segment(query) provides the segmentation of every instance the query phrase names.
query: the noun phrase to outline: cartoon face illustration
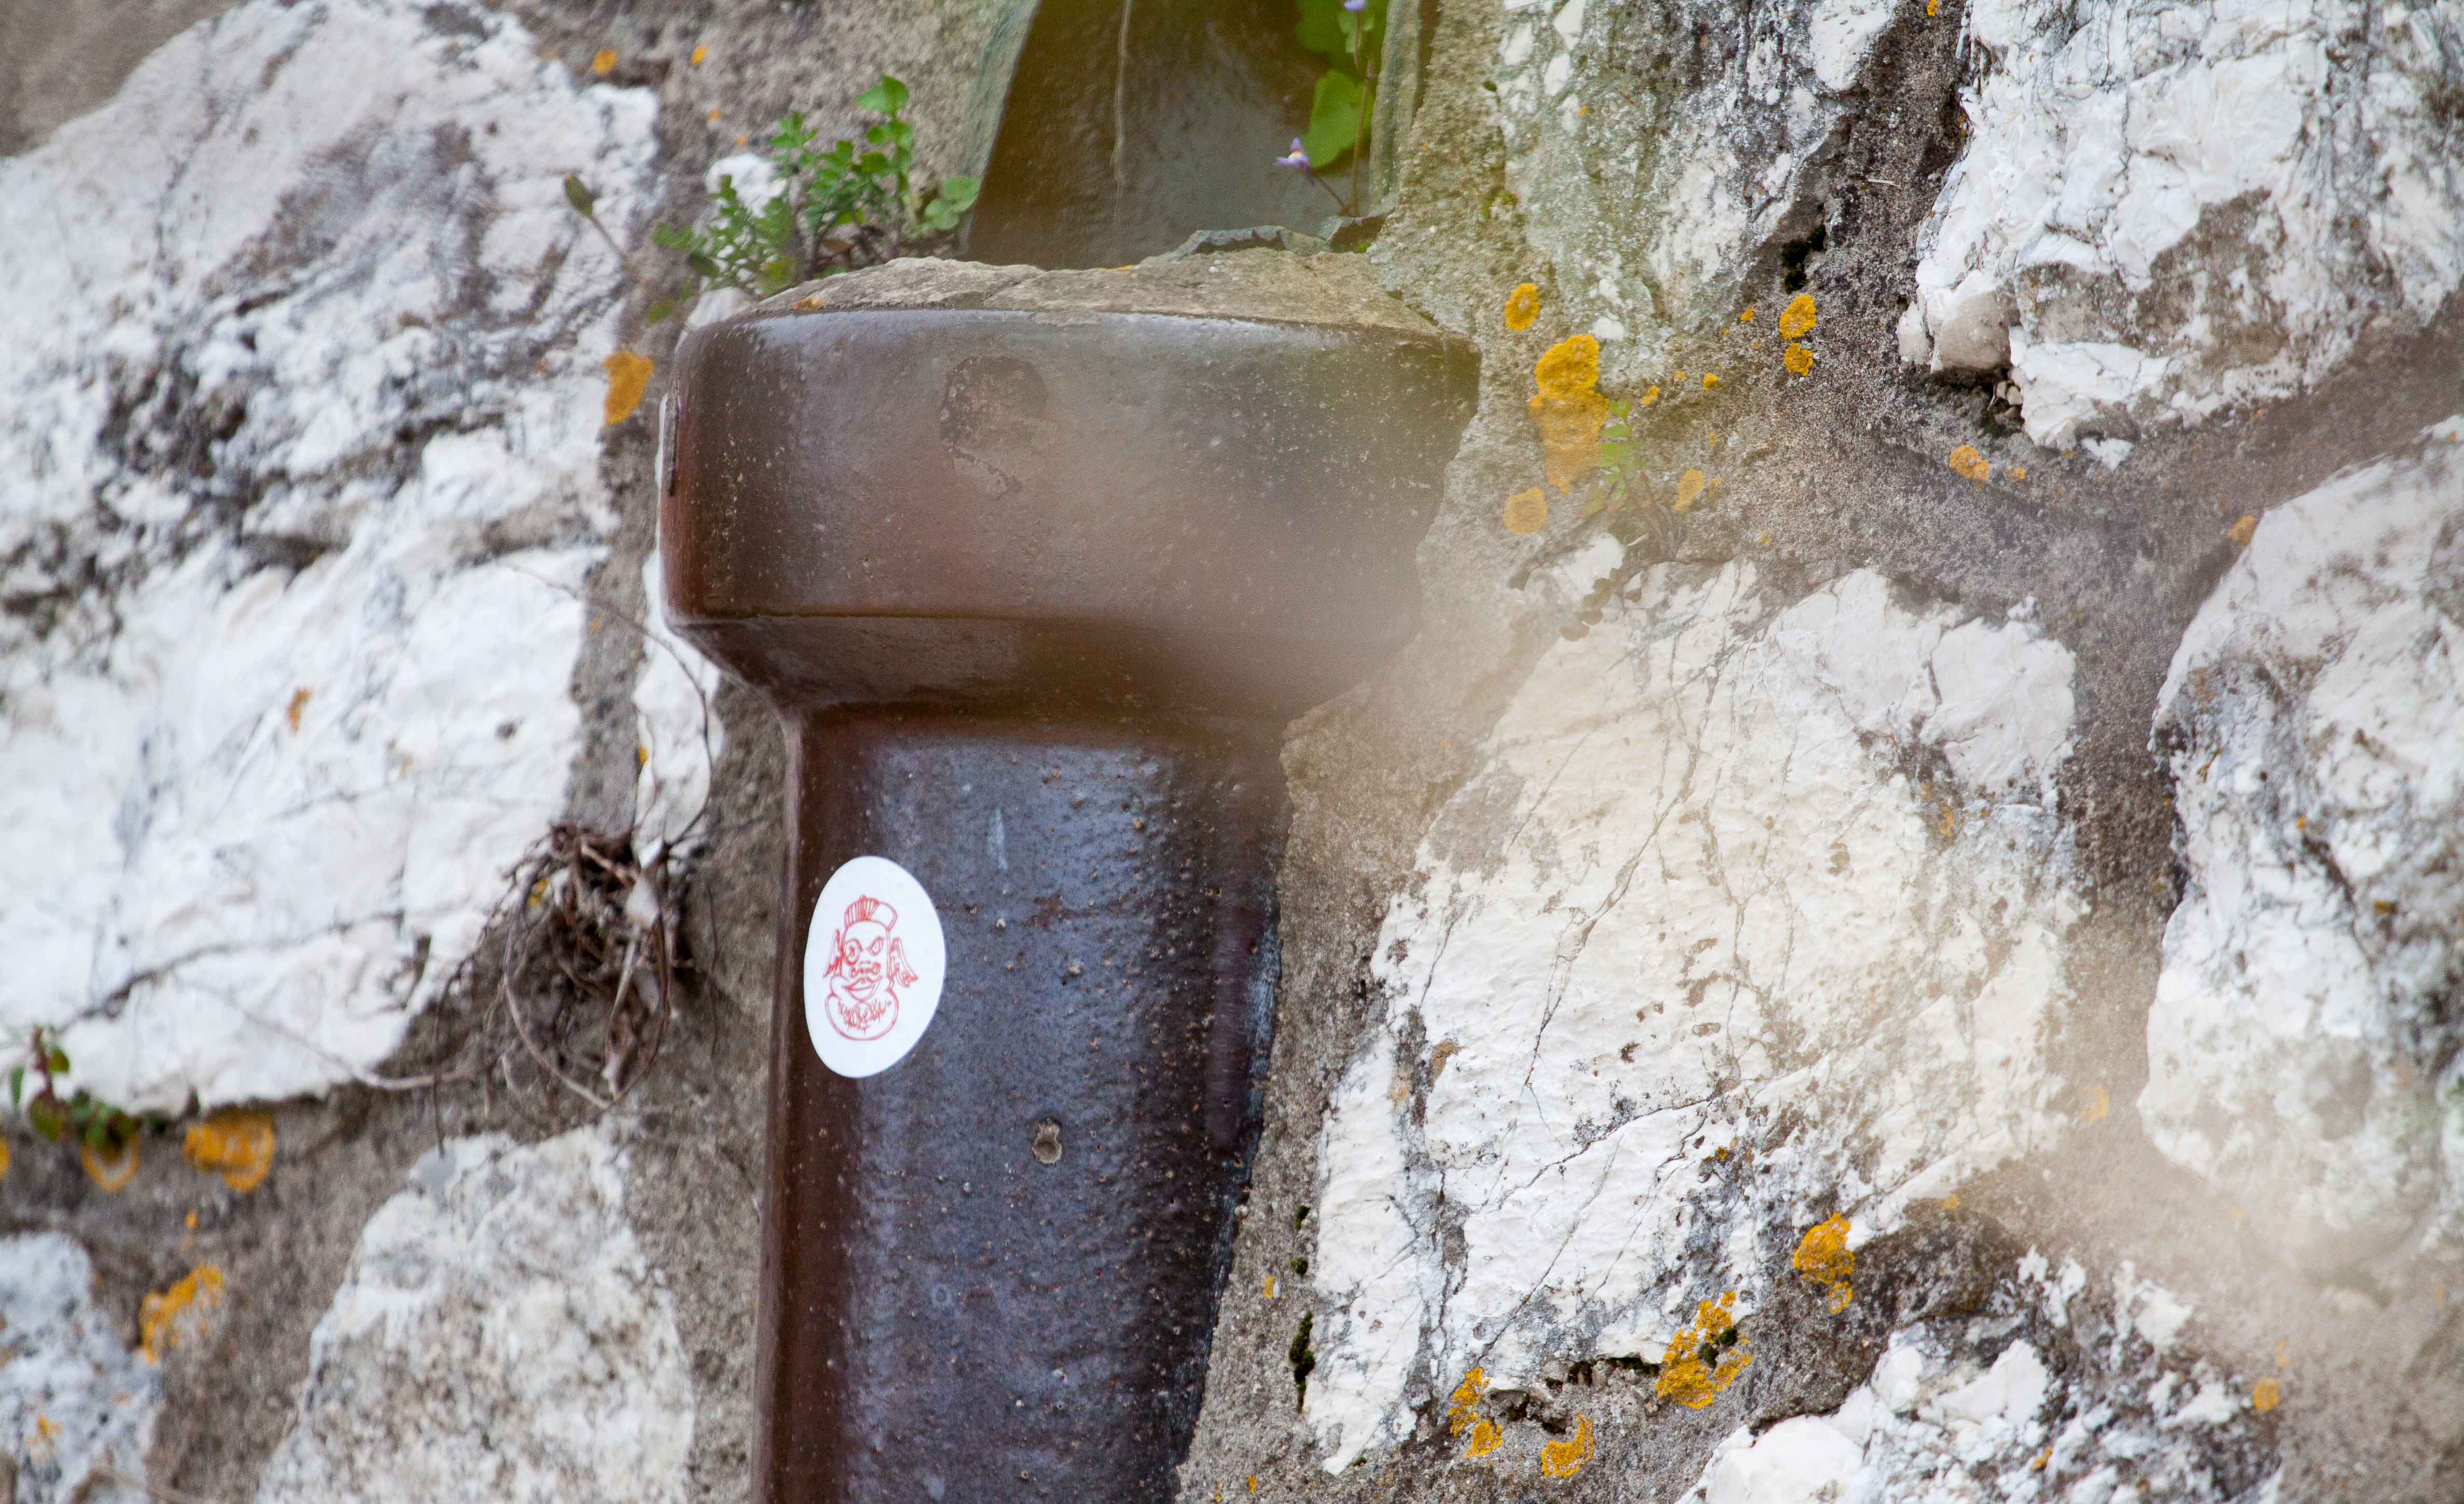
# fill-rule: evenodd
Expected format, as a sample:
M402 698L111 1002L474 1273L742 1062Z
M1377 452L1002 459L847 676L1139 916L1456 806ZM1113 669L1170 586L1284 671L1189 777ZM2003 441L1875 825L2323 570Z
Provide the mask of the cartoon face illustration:
M846 909L842 925L834 932L826 970L828 1015L833 1028L848 1039L867 1040L882 1037L896 1024L899 988L912 985L919 979L908 962L903 942L895 937L897 914L890 905L868 896L859 897Z

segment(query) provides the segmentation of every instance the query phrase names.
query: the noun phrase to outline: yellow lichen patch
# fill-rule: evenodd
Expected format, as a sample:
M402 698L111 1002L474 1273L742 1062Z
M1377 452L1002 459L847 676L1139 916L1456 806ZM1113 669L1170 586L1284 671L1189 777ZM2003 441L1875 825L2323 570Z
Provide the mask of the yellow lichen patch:
M1581 477L1603 463L1600 434L1614 413L1609 402L1595 391L1586 390L1560 399L1535 395L1529 404L1529 412L1543 443L1546 475L1550 483L1562 491L1571 489Z
M605 405L605 423L610 427L626 421L638 408L655 367L651 358L627 351L619 351L605 358L605 366L609 384Z
M1787 305L1779 319L1778 329L1782 339L1789 341L1799 341L1818 324L1818 315L1815 303L1811 294L1800 293Z
M1503 309L1503 321L1506 328L1512 332L1521 332L1529 328L1536 319L1539 309L1539 294L1536 285L1528 282L1519 285L1512 290L1505 301Z
M2084 1120L2091 1123L2102 1122L2109 1114L2111 1106L2109 1093L2105 1087L2098 1086L2093 1091L2090 1101L2083 1114Z
M1269 1274L1265 1277L1263 1292L1264 1298L1270 1301L1276 1298L1277 1291L1277 1281L1275 1275Z
M591 70L594 75L604 77L612 71L617 61L617 54L611 49L603 49L592 57Z
M1574 1435L1570 1440L1544 1444L1540 1469L1547 1477L1571 1478L1578 1474L1592 1458L1595 1451L1591 1424L1587 1417L1577 1415Z
M1537 532L1546 524L1549 509L1544 492L1539 487L1532 487L1509 497L1504 508L1503 522L1508 532L1520 536L1527 536Z
M1534 367L1535 386L1541 397L1562 399L1593 391L1598 380L1598 344L1595 336L1579 333L1552 346L1540 357Z
M1963 444L1954 449L1947 457L1946 463L1956 474L1981 484L1990 477L1991 465L1974 446Z
M227 1111L213 1115L191 1127L185 1139L183 1152L188 1163L201 1172L218 1172L233 1190L247 1193L262 1183L270 1171L275 1150L275 1123L270 1114L260 1111Z
M1702 379L1702 387L1706 390L1714 388L1721 385L1720 378L1714 373L1705 372Z
M708 54L708 47L704 45L697 45L690 56L690 61L693 66L699 67L705 63Z
M2025 482L2027 472L2025 466L2013 465L2010 472L2010 478L2014 482Z
M1739 322L1749 323L1754 320L1756 311L1754 307L1749 306L1740 313L1739 318Z
M193 1339L204 1324L207 1312L221 1302L226 1283L220 1268L209 1263L201 1265L165 1291L148 1294L142 1302L139 1317L142 1354L148 1364L157 1364L165 1352L183 1341Z
M1961 1197L1955 1192L1943 1199L1942 1206L1945 1211L1956 1211L1961 1204Z
M722 109L715 108L710 111L706 117L707 122L713 123L718 122L722 117Z
M1783 365L1791 374L1801 376L1809 374L1814 365L1814 358L1810 348L1800 343L1790 342L1783 354Z
M1641 399L1641 405L1647 407L1655 405L1661 396L1661 389L1659 386L1653 385L1648 387Z
M1828 1308L1834 1316L1845 1310L1854 1296L1850 1280L1856 1258L1846 1242L1850 1228L1849 1219L1842 1213L1815 1226L1805 1234L1793 1255L1793 1266L1802 1278L1828 1287Z
M1449 1434L1460 1434L1477 1419L1476 1408L1485 1397L1487 1387L1483 1367L1473 1367L1467 1371L1462 1382L1449 1399L1448 1411Z
M286 719L290 730L296 734L299 728L302 712L312 697L314 692L305 686L295 691L289 701L286 711Z
M1699 502L1705 489L1705 478L1702 470L1689 468L1681 475L1677 483L1675 498L1671 504L1671 510L1679 515L1688 512Z
M2228 536L2236 547L2247 547L2255 537L2257 520L2255 515L2244 515L2229 528Z
M2279 1383L2275 1379L2262 1379L2254 1388L2252 1399L2253 1408L2260 1414L2271 1412L2281 1402L2281 1391Z
M1729 1291L1717 1301L1699 1302L1697 1320L1671 1339L1664 1354L1656 1391L1659 1396L1694 1409L1703 1409L1740 1376L1752 1360L1743 1345L1731 1313L1736 1295Z
M99 1148L90 1143L80 1143L80 1161L85 1172L97 1186L107 1193L118 1193L130 1184L139 1169L139 1142L133 1138L123 1143Z
M1503 1444L1503 1431L1495 1422L1485 1418L1480 1418L1473 1425L1463 1456L1468 1461L1491 1455L1500 1449Z
M11 1161L11 1154L8 1141L4 1139L0 1139L0 1179L6 1179Z
M1929 17L1939 16L1939 0L1926 0L1925 13Z

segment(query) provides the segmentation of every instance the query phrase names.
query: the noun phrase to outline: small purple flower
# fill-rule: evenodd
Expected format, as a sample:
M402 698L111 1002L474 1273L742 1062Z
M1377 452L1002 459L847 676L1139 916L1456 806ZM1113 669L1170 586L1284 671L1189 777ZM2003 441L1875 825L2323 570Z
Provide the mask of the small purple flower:
M1364 11L1369 0L1342 0L1342 9L1356 15Z
M1277 166L1302 172L1309 172L1310 166L1309 156L1302 139L1294 138L1288 154L1274 159Z

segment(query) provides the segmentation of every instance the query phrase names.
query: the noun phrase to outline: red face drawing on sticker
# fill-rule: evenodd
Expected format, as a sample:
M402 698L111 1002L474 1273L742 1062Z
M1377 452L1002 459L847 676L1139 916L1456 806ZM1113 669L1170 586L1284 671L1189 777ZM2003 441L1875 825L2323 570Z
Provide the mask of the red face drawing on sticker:
M898 916L891 906L869 896L858 897L846 909L843 925L833 936L826 969L826 1011L833 1028L850 1040L874 1040L889 1032L896 1022L899 1005L898 990L920 980L908 962L904 946L894 934Z

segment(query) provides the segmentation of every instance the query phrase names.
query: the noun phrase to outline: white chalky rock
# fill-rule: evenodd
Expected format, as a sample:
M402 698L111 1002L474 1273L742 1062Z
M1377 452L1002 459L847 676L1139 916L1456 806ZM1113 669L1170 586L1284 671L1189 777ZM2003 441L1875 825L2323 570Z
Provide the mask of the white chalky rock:
M657 1284L623 1215L626 1160L596 1126L523 1148L499 1135L453 1140L426 1157L364 1229L341 1290L314 1331L299 1417L262 1474L256 1504L557 1504L584 1499L619 1504L682 1500L695 1399L668 1295Z
M162 1398L159 1374L120 1342L115 1317L93 1303L93 1270L83 1247L57 1232L0 1238L0 1451L17 1468L17 1500L88 1499L97 1504L142 1504L145 1459Z
M0 262L0 952L11 958L0 1028L62 1027L78 1085L135 1109L317 1092L382 1060L473 943L506 866L562 807L580 723L567 685L585 628L579 591L613 520L598 473L605 375L624 287L615 253L566 205L561 177L575 171L599 192L601 221L623 237L652 188L654 100L644 91L581 84L507 14L466 0L250 1L180 35L139 67L115 100L0 168L0 222L23 253Z
M2149 1077L2139 1105L2156 1145L2247 1205L2255 1225L2315 1268L2363 1261L2452 1224L2464 1205L2464 1073L2452 1004L2464 978L2464 416L2433 428L2414 450L2348 473L2271 512L2185 635L2164 685L2155 732L2172 771L2187 890L2166 931L2163 969L2148 1025Z
M1868 1380L1829 1414L1795 1416L1757 1434L1743 1427L1717 1446L1698 1483L1677 1504L1961 1504L1987 1499L2114 1504L2129 1499L2264 1500L2273 1496L2268 1469L2227 1429L2248 1420L2238 1394L2208 1361L2168 1359L2162 1346L2142 1345L2128 1321L2101 1322L2093 1335L2073 1329L2070 1307L2086 1279L2077 1263L2067 1264L2058 1281L2032 1252L2018 1280L1998 1290L1983 1318L1928 1322L1894 1333ZM2049 1320L2063 1350L2053 1363L2025 1337L2007 1336L2032 1315ZM2115 1285L2116 1315L2124 1314L2131 1296L2127 1275ZM2116 1492L2126 1481L2144 1493Z
M1847 116L1876 43L1900 9L1886 0L1822 0L1816 5L1742 9L1720 0L1679 0L1649 7L1564 5L1552 13L1508 1L1494 79L1508 173L1532 246L1553 263L1570 322L1578 328L1605 319L1638 337L1606 352L1612 380L1632 377L1659 358L1667 321L1699 323L1727 320L1765 245L1791 226L1811 230L1817 161Z
M1797 1233L1835 1210L1854 1209L1858 1239L1892 1226L1908 1198L1932 1195L2048 1138L2046 1037L2067 1006L2066 934L2079 911L2050 783L2070 738L2072 657L2028 626L1900 605L1882 576L1860 570L1785 608L1741 563L1718 571L1659 565L1635 603L1544 657L1493 731L1485 766L1443 808L1421 844L1418 875L1388 911L1374 962L1388 1010L1337 1088L1323 1139L1313 1280L1327 1296L1306 1410L1331 1470L1409 1432L1409 1407L1478 1364L1501 1386L1528 1382L1545 1360L1636 1353L1655 1360L1699 1300L1785 1275Z
M1969 340L1987 293L2010 310L2009 357L2031 439L2049 445L2160 420L2196 420L2230 405L2270 400L2315 384L2343 362L2365 331L2418 329L2464 279L2464 121L2445 102L2464 43L2464 9L2451 3L2376 5L2337 0L1978 0L1968 9L1976 79L1963 102L1971 132L1921 239L1916 298L1937 346L1956 328L1964 353L1937 357L1936 367L1965 365L1990 348Z

